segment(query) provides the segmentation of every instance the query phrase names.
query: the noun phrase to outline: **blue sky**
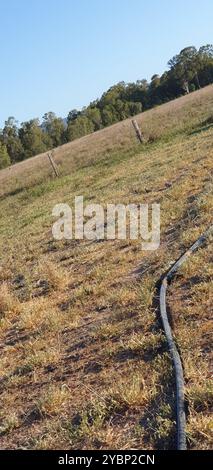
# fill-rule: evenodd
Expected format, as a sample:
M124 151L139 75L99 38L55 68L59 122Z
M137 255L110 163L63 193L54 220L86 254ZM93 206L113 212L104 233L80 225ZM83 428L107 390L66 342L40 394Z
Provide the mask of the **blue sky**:
M80 108L101 95L109 87L122 80L128 82L150 77L155 73L161 73L165 70L168 60L185 46L193 45L198 46L213 42L212 28L213 20L213 0L203 0L199 2L195 0L47 0L0 0L0 39L1 49L0 62L1 66L0 83L0 127L8 116L13 115L21 122L34 117L41 117L46 111L52 111L61 116L66 116L70 109Z

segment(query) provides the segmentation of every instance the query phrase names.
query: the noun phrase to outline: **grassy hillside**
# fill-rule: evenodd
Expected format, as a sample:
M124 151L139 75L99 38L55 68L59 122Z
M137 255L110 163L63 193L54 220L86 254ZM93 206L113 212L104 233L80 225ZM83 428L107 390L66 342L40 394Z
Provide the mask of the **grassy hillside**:
M0 366L0 448L16 448L37 449L60 448L168 449L175 447L175 415L174 376L159 318L158 305L158 282L161 276L178 257L212 222L212 198L213 88L209 87L137 116L147 142L142 145L137 143L130 119L56 149L54 157L59 166L60 178L54 179L45 153L0 172L0 250L1 254L0 277L0 346L2 360ZM210 382L210 357L212 282L212 247L210 243L194 255L181 270L169 289L169 301L173 330L182 357L186 382L188 447L199 449L210 448L212 439L210 416L212 397ZM141 251L141 241L54 241L51 233L53 205L66 201L72 208L75 195L83 195L86 203L146 203L159 202L161 206L161 246L153 253Z

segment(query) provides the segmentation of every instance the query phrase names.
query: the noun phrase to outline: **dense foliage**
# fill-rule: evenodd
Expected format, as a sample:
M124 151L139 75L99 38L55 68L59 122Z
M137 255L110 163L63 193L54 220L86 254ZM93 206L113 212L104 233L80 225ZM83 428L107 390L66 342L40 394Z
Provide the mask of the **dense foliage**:
M113 86L98 99L80 111L74 110L70 111L66 120L58 117L51 111L44 115L41 125L38 119L33 119L27 122L22 123L20 127L14 117L9 117L0 133L0 169L8 165L35 155L110 125L148 109L205 86L213 82L213 45L205 45L198 50L194 47L187 47L171 59L168 64L169 68L162 76L154 75L149 83L145 79L132 83L121 82Z

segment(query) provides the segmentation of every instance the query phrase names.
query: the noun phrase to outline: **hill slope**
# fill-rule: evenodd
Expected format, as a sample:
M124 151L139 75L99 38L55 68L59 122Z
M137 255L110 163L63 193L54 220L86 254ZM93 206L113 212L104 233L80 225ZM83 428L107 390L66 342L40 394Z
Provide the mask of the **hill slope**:
M2 357L0 386L1 390L0 434L1 448L115 448L175 448L175 405L173 372L158 314L158 280L171 264L211 224L212 202L212 116L213 90L212 86L137 116L147 142L142 145L137 144L130 119L61 147L55 150L55 159L59 166L60 178L53 179L46 154L38 156L0 172L1 236L0 348ZM212 294L212 247L208 245L190 260L170 288L169 299L173 328L184 366L188 407L187 422L187 437L189 448L209 448L211 444L210 412L212 396L210 385L210 314ZM141 241L54 241L51 233L53 205L65 201L73 207L74 195L83 195L86 202L135 204L157 202L161 204L161 246L153 253L141 251Z

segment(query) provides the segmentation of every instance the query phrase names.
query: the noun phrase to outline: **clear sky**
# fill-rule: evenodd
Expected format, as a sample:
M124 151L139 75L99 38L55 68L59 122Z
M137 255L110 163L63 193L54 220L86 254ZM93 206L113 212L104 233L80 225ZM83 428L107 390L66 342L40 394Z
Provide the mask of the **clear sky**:
M162 73L166 68L168 60L183 48L190 45L198 46L213 42L213 0L37 0L0 0L0 43L1 47L0 62L1 69L0 78L0 127L8 116L15 116L20 122L35 117L41 118L46 111L53 111L64 118L72 108L80 108L98 97L111 86L120 81L128 82L150 77L155 73Z

